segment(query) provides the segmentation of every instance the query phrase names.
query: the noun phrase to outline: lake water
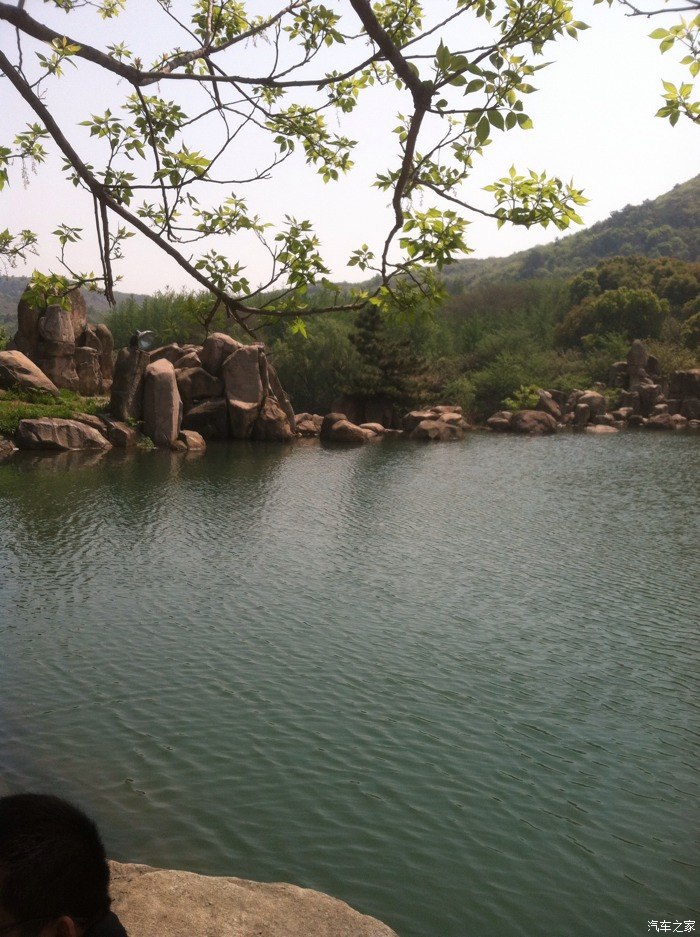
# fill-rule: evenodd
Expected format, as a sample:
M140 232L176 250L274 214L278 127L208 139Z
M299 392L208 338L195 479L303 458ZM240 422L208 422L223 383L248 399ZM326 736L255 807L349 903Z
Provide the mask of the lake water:
M698 508L700 440L693 435L625 434L613 437L518 438L477 435L448 446L389 441L349 450L309 444L214 447L197 460L167 453L110 454L95 464L78 454L44 458L23 455L0 467L0 764L5 790L47 789L77 800L98 819L114 858L271 881L288 881L326 891L387 922L403 937L638 935L648 932L648 919L698 920L700 865L696 834L700 727L698 699Z

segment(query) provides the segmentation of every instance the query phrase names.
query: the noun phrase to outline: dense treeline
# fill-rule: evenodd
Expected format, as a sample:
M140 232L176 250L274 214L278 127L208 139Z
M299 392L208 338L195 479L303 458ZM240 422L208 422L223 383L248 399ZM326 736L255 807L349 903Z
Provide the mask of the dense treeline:
M455 402L480 419L499 408L519 387L533 384L567 390L606 380L611 362L624 358L632 338L645 338L665 371L698 365L698 337L700 333L700 265L666 258L623 257L604 261L569 280L546 278L480 284L457 295L448 296L439 310L408 321L391 321L370 307L354 318L341 314L308 319L306 337L279 320L262 324L260 334L297 411L329 412L335 400L344 395L383 396L402 409L421 403ZM206 296L184 293L160 293L141 302L125 302L107 318L118 345L125 344L134 328L156 330L162 342L201 342L210 331L231 331L222 313Z

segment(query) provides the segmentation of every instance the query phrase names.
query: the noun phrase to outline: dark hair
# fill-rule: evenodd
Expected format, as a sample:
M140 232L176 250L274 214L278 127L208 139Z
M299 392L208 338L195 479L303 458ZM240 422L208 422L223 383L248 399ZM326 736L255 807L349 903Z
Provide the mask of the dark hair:
M66 915L78 920L92 920L106 915L109 910L109 869L104 848L95 824L79 809L58 797L36 794L20 794L0 798L0 906L19 921L42 918L50 920Z

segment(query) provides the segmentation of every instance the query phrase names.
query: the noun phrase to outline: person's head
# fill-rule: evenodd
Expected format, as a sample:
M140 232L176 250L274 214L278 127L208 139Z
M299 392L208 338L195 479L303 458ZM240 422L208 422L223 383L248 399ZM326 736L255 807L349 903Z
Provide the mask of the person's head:
M109 869L104 848L95 824L84 814L70 803L53 796L36 794L20 794L0 798L0 937L80 937L84 930L109 912Z

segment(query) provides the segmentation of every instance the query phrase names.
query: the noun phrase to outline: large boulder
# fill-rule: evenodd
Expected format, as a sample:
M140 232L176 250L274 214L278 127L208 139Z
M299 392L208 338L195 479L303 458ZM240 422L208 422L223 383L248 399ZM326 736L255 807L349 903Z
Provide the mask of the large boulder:
M498 411L489 418L487 419L486 424L489 429L496 432L507 432L511 430L511 420L513 415L511 411Z
M9 390L38 391L49 393L58 398L58 388L26 355L16 349L12 351L0 351L0 388Z
M561 419L562 413L561 408L554 400L551 393L542 389L537 389L538 401L536 409L549 414L557 420Z
M640 402L640 411L643 416L649 416L653 411L655 406L659 403L663 402L665 398L660 384L646 383L638 385L638 391Z
M322 441L356 444L365 442L374 435L371 431L362 429L359 425L351 423L344 414L333 412L324 416L320 431L320 437Z
M236 878L205 876L189 872L162 870L145 866L111 862L110 890L113 907L131 937L160 937L164 935L205 937L398 937L394 931L376 919L357 912L344 902L321 893L289 884L254 882Z
M557 429L557 422L550 414L537 410L521 410L514 413L510 422L511 430L517 433L538 435L543 434L555 433Z
M295 435L290 425L288 416L277 401L276 397L268 395L264 401L252 431L252 438L259 441L290 442Z
M688 397L683 402L680 408L680 412L687 420L696 420L700 419L700 398Z
M186 353L178 343L171 343L152 350L149 354L151 363L161 360L166 360L174 365Z
M577 404L584 404L588 406L590 414L593 418L606 412L607 403L605 398L601 393L591 390L587 390L578 397Z
M221 365L221 374L224 384L229 416L230 435L235 439L249 439L263 402L265 389L261 375L260 364L261 349L256 344L238 347ZM206 344L202 354L206 352Z
M100 366L100 353L95 347L76 347L74 358L75 367L78 377L78 391L83 396L94 396L100 394L102 387L102 376Z
M305 412L295 415L296 432L300 437L319 437L323 420L323 416L316 414L312 414Z
M224 391L224 386L222 381L201 367L193 367L184 369L176 368L175 373L178 389L186 413L192 407L195 401L221 396Z
M84 423L74 420L44 417L37 419L25 419L20 421L15 440L20 449L64 450L91 449L111 449L111 444L100 432Z
M107 325L100 323L95 328L95 334L100 343L100 367L103 383L103 393L110 388L113 377L114 369L114 340L111 332Z
M111 389L110 410L113 417L122 421L131 419L138 420L142 417L143 395L143 381L146 368L149 364L149 354L134 346L130 346L119 350L115 364L113 381Z
M182 429L195 431L207 440L221 440L229 438L229 431L228 410L226 400L222 398L211 398L193 407L183 416Z
M64 308L57 304L53 304L48 306L43 316L39 319L38 328L40 340L57 345L71 346L67 350L72 354L75 343L75 333L70 310Z
M156 446L170 447L176 442L181 428L182 412L182 402L179 395L174 367L165 357L147 365L144 378L143 407L144 433L150 437Z
M451 441L460 438L463 434L454 424L438 419L427 419L422 421L414 428L410 434L410 438L416 440L434 441L438 442Z
M225 360L231 356L235 351L244 346L227 334L217 332L208 336L203 345L199 356L202 367L214 376L220 376L222 366Z

